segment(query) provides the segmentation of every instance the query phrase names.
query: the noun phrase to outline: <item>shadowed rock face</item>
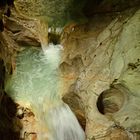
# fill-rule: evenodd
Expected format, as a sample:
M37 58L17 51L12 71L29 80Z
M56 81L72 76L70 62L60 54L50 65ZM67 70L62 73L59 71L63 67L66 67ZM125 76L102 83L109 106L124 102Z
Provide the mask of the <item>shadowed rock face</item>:
M87 18L91 17L98 13L103 14L101 13L119 12L129 8L137 6L140 3L139 0L134 0L133 2L130 0L105 0L60 0L36 0L27 0L23 1L19 0L15 0L15 4L20 13L30 17L34 17L43 18L47 20L50 27L63 27L67 24L71 22L78 22L82 23L87 21Z
M60 0L36 0L38 1L32 0L27 0L23 1L19 0L16 0L15 4L20 13L30 17L43 18L48 21L49 26L54 27L63 27L68 23L73 21L74 22L78 22L84 20L85 16L84 18L83 8L85 4L86 0L75 0L77 1L69 0L64 0L66 1Z
M1 113L0 118L0 138L3 140L11 139L12 140L19 140L20 136L20 130L22 129L22 125L16 116L17 107L13 100L5 93L3 93L1 92L0 94L3 94L3 96L0 96L1 99L0 104L0 115Z
M125 98L125 93L122 92L115 88L111 88L111 89L105 91L101 93L97 101L97 106L100 113L105 114L112 114L118 111L122 108L124 103L126 99Z

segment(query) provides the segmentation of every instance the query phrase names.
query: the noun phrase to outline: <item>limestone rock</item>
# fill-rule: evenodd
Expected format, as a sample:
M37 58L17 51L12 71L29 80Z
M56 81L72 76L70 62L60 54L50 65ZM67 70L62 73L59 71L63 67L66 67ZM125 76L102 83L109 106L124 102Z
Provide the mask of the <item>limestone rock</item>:
M103 0L94 2L90 1L86 2L83 0L81 5L75 11L75 7L72 8L73 4L77 6L72 0L61 1L37 0L35 3L35 0L16 0L15 2L16 10L13 9L11 18L3 17L4 23L4 32L0 33L0 57L4 60L6 68L11 72L11 64L14 73L16 52L22 51L22 46L31 47L31 46L40 47L42 43L47 44L49 39L48 34L50 26L55 27L64 27L61 35L60 42L64 47L63 53L61 59L61 63L59 67L60 73L60 81L62 84L60 89L63 101L68 104L74 113L75 113L87 136L87 140L130 140L140 140L140 118L139 120L140 112L140 66L140 19L139 0L134 0L133 2L129 0L127 2L122 0L117 1ZM25 112L26 115L20 120L23 125L23 133L27 132L24 138L33 140L37 138L35 116L27 108ZM90 20L80 24L74 19L78 16L78 20L85 19L86 15ZM22 117L23 112L20 110L18 116ZM75 21L67 26L65 25L71 21ZM85 10L82 13L77 11ZM72 14L76 12L76 17ZM43 8L47 6L47 10ZM28 4L34 4L31 6Z
M60 67L67 87L65 86L64 90L67 94L64 96L70 97L71 102L67 100L66 102L72 106L75 101L77 101L76 97L80 98L78 102L83 104L84 108L79 106L78 110L80 109L83 113L86 119L86 132L88 140L95 139L100 140L104 139L108 140L115 139L130 139L134 140L139 138L139 130L140 132L139 123L140 123L139 116L139 88L140 76L139 69L140 45L139 41L140 35L140 10L135 11L137 12L128 10L116 16L117 17L113 20L107 16L103 18L101 17L95 18L93 23L89 23L93 25L89 27L85 24L87 31L80 30L80 26L75 28L75 31L71 32L68 37L64 42L64 47L63 59ZM67 77L73 72L73 78L69 79ZM106 90L108 90L108 94L102 95ZM68 95L74 93L75 98ZM99 98L101 107L97 105ZM102 24L99 22L102 18ZM117 90L119 90L119 95ZM102 111L106 111L103 113Z

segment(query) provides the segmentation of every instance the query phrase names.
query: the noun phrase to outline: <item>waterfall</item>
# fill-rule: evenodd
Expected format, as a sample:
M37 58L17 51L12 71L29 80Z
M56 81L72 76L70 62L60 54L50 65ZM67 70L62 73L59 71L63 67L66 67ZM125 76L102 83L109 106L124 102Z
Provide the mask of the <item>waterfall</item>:
M61 56L62 46L58 45L49 44L43 52L39 49L33 48L26 48L17 56L16 69L12 76L7 79L6 86L6 91L15 101L30 104L30 105L34 112L38 123L38 140L85 140L85 135L75 116L72 112L68 105L64 103L61 99L60 86L63 83L60 83L60 77L58 68L59 66Z
M67 104L63 104L61 105L56 107L50 110L48 116L49 114L49 122L52 124L49 126L52 126L52 132L55 132L51 135L54 137L50 140L85 140L85 138L84 133L79 124L75 116L72 112Z

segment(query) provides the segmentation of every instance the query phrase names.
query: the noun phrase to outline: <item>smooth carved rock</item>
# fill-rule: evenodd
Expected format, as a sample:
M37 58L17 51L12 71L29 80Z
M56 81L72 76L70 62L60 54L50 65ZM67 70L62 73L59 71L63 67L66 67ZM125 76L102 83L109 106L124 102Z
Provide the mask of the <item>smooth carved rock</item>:
M80 102L84 104L84 110L80 108L85 116L86 120L86 130L87 138L90 139L94 138L98 140L107 139L105 140L134 139L139 139L139 122L140 124L139 115L139 88L140 76L139 69L140 45L139 41L140 35L140 11L138 10L132 14L129 10L117 16L116 15L116 19L112 21L106 15L106 19L111 23L106 26L105 24L108 22L102 22L102 27L100 24L100 33L96 32L95 35L94 31L95 22L92 23L92 27L85 33L81 31L78 36L76 31L71 32L69 36L64 43L65 49L64 47L63 59L62 64L66 63L72 69L76 76L74 81L67 80L67 92L66 96L71 99L65 101L72 106L76 98L73 98L73 96L68 96L74 92L75 96L78 96ZM74 65L75 59L78 57L82 62L80 68ZM64 76L64 81L67 74L68 75L67 69L61 69ZM96 22L100 21L101 16L96 19ZM100 104L97 105L97 101L100 100ZM77 62L80 64L81 62ZM76 113L76 107L75 110Z

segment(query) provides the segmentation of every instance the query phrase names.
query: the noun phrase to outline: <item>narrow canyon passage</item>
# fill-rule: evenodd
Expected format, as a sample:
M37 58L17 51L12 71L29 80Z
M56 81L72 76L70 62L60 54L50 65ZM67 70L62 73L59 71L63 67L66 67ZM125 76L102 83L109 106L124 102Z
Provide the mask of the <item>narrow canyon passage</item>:
M134 0L66 0L1 0L0 3L0 140L140 140L140 55L140 0Z

